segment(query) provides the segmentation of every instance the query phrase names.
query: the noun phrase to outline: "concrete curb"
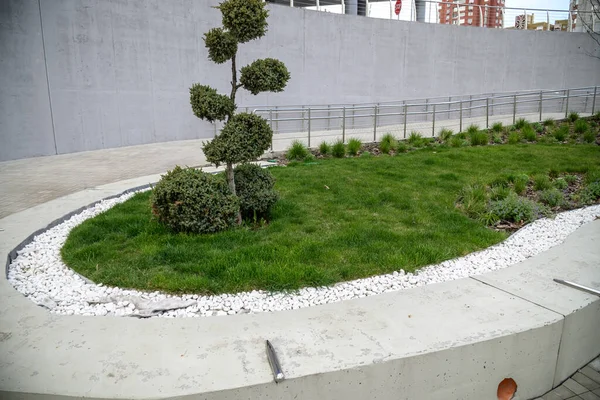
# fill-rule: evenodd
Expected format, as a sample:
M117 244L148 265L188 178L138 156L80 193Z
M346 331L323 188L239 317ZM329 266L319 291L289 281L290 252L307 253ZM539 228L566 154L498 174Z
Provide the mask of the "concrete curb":
M498 383L505 377L513 377L519 385L516 399L528 399L545 393L600 353L600 298L552 283L552 274L593 287L600 287L600 221L595 221L577 230L561 245L517 265L479 277L430 285L414 289L298 310L218 318L137 320L114 317L69 317L52 315L14 290L3 275L0 279L0 388L1 398L178 398L219 399L257 398L340 399L386 398L469 399L494 398ZM9 261L19 247L42 231L104 198L147 187L155 176L111 184L65 197L0 220L19 229L7 241L3 236L0 248ZM274 384L263 347L267 338L275 345L288 380Z

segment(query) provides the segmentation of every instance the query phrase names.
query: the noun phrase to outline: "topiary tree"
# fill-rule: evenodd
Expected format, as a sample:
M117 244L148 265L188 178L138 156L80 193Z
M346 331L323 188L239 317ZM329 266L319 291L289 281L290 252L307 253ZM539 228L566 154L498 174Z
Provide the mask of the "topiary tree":
M226 122L220 134L211 141L203 144L203 149L208 161L217 165L225 164L226 168L228 185L232 193L236 195L236 189L233 165L254 160L263 154L268 149L272 139L273 132L265 119L257 115L249 113L235 113L235 101L237 90L243 88L255 95L261 92L279 92L284 89L290 77L288 70L282 62L273 58L260 59L242 68L239 83L236 57L239 45L264 36L268 26L267 21L268 13L262 0L226 0L217 7L222 15L223 28L213 28L203 36L209 59L220 65L231 60L232 79L231 84L231 91L229 96L218 94L216 90L207 86L196 84L190 88L190 99L193 112L199 118L212 122L217 120ZM237 220L241 223L241 214Z
M278 194L274 189L275 179L268 171L255 164L239 164L234 170L237 194L239 198L241 212L244 218L255 221L259 218L268 216L271 208L278 200Z

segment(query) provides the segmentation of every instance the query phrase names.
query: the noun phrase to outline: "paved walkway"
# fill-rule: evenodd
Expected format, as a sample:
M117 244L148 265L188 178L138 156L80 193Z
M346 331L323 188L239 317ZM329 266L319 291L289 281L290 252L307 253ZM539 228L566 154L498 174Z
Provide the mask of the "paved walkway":
M560 386L536 400L563 400L567 399L582 400L600 400L600 356L589 364L577 372Z

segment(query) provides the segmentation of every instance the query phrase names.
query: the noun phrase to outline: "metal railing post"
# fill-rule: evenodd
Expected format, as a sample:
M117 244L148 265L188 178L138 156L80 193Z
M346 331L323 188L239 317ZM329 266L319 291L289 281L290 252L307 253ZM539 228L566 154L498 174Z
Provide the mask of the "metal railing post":
M524 10L524 29L527 30L528 28L527 11L528 10Z
M486 129L489 129L489 97L487 97L486 100Z
M435 137L435 130L436 112L436 104L433 104L433 108L432 123L432 137Z
M275 121L275 128L278 133L279 128L278 130L278 127L279 119L278 106L276 106L275 109L276 116Z
M355 127L355 106L357 105L353 104L352 107L352 129L356 128Z
M373 137L373 141L376 142L377 123L378 106L377 104L374 108L374 128L373 132L374 136Z
M331 114L331 110L330 112L331 105L328 104L327 106L328 110L327 113L328 117L327 122L327 129L329 132L330 128Z
M459 133L462 132L463 124L463 101L461 98L459 109L460 107L459 116Z
M568 17L567 32L572 32L572 13L569 9Z
M311 145L311 110L309 106L308 111L308 146L310 149Z
M597 91L597 86L594 87L594 92L592 104L592 112L591 110L592 116L595 112L596 99Z
M547 27L546 25L547 29L545 30L550 31L550 26L549 11L546 11L547 17Z
M294 7L294 0L290 0L290 7Z
M269 109L269 125L271 128L272 131L273 129L273 124L272 109ZM271 151L273 151L273 138L272 136L271 143Z
M405 102L404 107L404 125L403 132L404 138L406 138L407 128L407 114L408 106Z
M346 109L347 108L343 107L342 120L342 140L344 144L345 142L345 138L346 120Z
M302 107L302 131L304 131L305 127L305 109L303 105Z
M320 11L320 0L316 0L316 7L317 11Z
M543 118L543 91L540 91L539 104L539 121L541 122Z
M513 98L513 124L517 123L516 122L516 117L517 99L517 95L514 95Z
M568 109L569 105L570 91L571 90L567 89L566 94L566 101L565 114L565 118L569 117L568 116Z

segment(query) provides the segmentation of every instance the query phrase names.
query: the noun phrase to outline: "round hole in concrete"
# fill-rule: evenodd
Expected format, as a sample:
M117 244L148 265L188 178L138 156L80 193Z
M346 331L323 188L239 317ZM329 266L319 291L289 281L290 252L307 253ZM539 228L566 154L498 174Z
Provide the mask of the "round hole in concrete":
M497 396L498 400L509 400L513 398L517 390L517 384L514 379L510 378L506 378L500 382L497 392Z

